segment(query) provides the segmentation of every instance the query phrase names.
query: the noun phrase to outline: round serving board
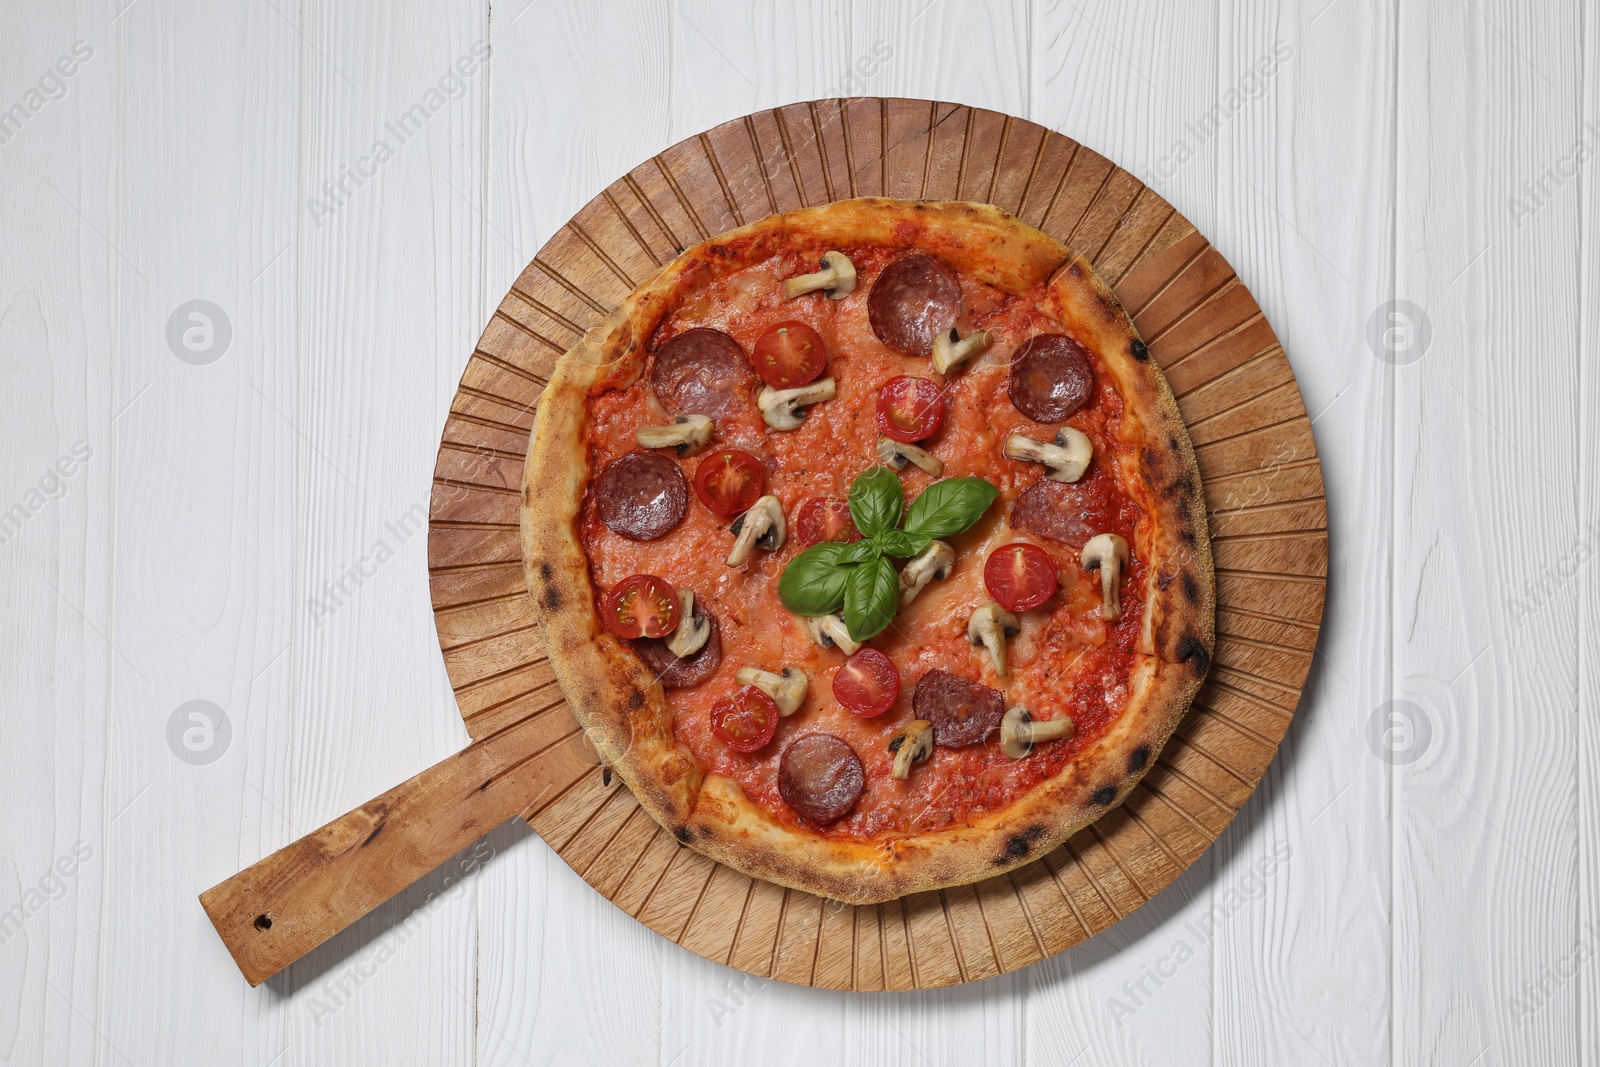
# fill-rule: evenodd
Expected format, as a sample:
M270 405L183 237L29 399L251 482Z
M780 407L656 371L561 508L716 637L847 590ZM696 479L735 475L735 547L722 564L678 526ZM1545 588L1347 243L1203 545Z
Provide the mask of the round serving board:
M430 586L444 660L469 731L476 740L532 717L542 726L527 759L539 762L543 787L524 814L535 830L595 889L655 931L698 954L763 977L833 989L918 990L985 978L1025 967L1106 929L1169 885L1227 826L1273 758L1299 700L1321 622L1327 563L1326 511L1319 462L1307 414L1287 359L1254 300L1206 239L1155 192L1090 149L1030 122L967 106L921 100L857 98L804 103L752 114L671 146L607 187L542 247L497 308L465 370L444 431L433 487L429 541ZM984 882L870 906L843 905L745 876L678 845L597 762L552 676L523 583L518 528L521 474L538 397L557 357L640 283L691 244L769 214L861 195L993 202L1085 254L1117 293L1169 378L1196 447L1210 515L1218 593L1216 650L1208 682L1159 759L1125 803L1039 861Z

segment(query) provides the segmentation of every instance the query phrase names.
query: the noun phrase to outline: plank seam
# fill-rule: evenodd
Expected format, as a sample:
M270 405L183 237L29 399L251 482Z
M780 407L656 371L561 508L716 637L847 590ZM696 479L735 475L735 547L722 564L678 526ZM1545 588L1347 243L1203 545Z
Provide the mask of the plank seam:
M709 239L709 234L691 203L682 190L662 155L657 154L653 159L659 171L680 204L684 209L702 240Z
M732 195L731 188L728 183L707 134L702 132L699 136L699 143L717 180L726 202L737 225L742 226L746 223ZM705 236L704 227L691 215L692 219L704 239Z
M662 262L614 197L609 187L608 188L601 191L601 195L606 202L634 239L636 243L644 252L655 266L660 267Z

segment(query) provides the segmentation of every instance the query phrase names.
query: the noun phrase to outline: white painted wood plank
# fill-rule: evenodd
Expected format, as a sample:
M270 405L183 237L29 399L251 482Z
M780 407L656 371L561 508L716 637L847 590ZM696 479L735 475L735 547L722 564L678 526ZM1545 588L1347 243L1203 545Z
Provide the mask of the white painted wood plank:
M1600 376L1593 365L1600 347L1600 309L1594 297L1595 280L1600 277L1600 241L1595 240L1596 188L1592 157L1583 174L1576 223L1580 231L1579 296L1582 315L1577 361L1579 366L1577 476L1577 519L1584 530L1567 566L1577 572L1568 582L1578 605L1576 700L1578 744L1573 759L1578 792L1577 832L1578 852L1578 928L1571 952L1556 961L1561 970L1552 969L1556 981L1573 984L1578 1014L1577 1052L1580 1062L1600 1062L1600 980L1594 960L1600 955L1600 802L1600 680L1600 570L1600 495L1595 488L1600 466ZM1592 149L1600 149L1594 125L1600 118L1600 93L1595 80L1600 74L1600 27L1592 18L1583 25L1582 95L1579 105L1583 126L1579 135Z
M495 10L492 25L491 108L491 164L483 189L470 192L485 218L489 276L479 327L543 242L600 190L672 141L668 133L669 8L656 2L596 5L578 0L541 0ZM488 1065L653 1063L660 1062L662 955L675 949L587 886L547 844L523 827L503 830L490 840L507 839L483 877L477 991L480 1016L475 1061ZM471 350L470 340L450 354L457 375Z
M425 518L439 430L458 378L460 353L470 351L484 319L484 225L470 194L484 183L489 90L487 4L331 4L305 10L305 33L327 57L307 55L298 266L302 297L296 382L267 393L296 423L299 540L296 627L287 672L297 697L284 761L266 766L262 789L302 827L314 827L462 747L467 741L439 658L427 587ZM479 1028L474 1005L478 877L493 858L480 842L365 921L326 957L292 969L283 986L294 993L294 1047L325 1061L470 1062Z
M1330 525L1330 587L1318 654L1294 724L1257 794L1217 846L1218 879L1213 902L1225 905L1232 875L1281 843L1290 856L1261 901L1248 906L1217 940L1215 1004L1216 1063L1378 1063L1390 1059L1388 954L1389 824L1384 792L1387 767L1366 745L1370 713L1385 700L1391 622L1387 604L1376 593L1387 567L1392 496L1389 370L1369 349L1362 329L1375 307L1391 296L1392 135L1394 30L1383 9L1241 2L1222 6L1215 102L1223 106L1221 129L1211 139L1217 158L1218 216L1207 232L1238 271L1274 327L1294 367L1322 455ZM1258 100L1250 96L1264 69L1272 72Z
M293 607L294 435L257 395L274 352L294 353L296 303L291 260L268 267L294 234L300 39L270 11L153 3L130 10L104 31L119 81L120 162L109 189L119 210L104 226L122 261L114 292L120 388L132 403L119 420L116 459L115 604L110 633L127 663L116 675L112 756L130 788L145 790L119 820L108 842L102 942L104 1000L94 1024L105 1041L94 1062L150 1062L172 1057L214 1061L264 1061L281 1049L282 1030L262 1009L267 993L248 994L194 897L262 845L259 801L246 783L252 755L275 749L274 714L288 707L286 674L259 675L289 640ZM170 748L168 722L190 700L205 700L226 713L228 732L210 712L178 726L191 745ZM169 347L168 324L181 304L211 301L201 320L179 315L177 332L192 330L189 346Z
M0 136L0 182L6 193L0 219L12 251L0 265L0 573L0 752L0 1057L14 1063L82 1063L107 1054L94 1028L101 1013L100 935L108 834L130 783L108 754L112 674L128 670L109 646L114 404L119 404L109 296L124 266L110 246L82 222L88 216L105 233L116 212L107 177L114 171L117 121L114 44L87 9L60 4L25 17L8 13L0 37L0 68L8 111Z
M1572 148L1579 135L1582 15L1575 10L1495 4L1403 6L1400 23L1397 293L1421 305L1432 325L1432 343L1425 356L1396 373L1397 427L1393 685L1430 715L1434 737L1424 758L1395 772L1395 1057L1399 1060L1562 1064L1579 1062L1577 986L1559 985L1527 1014L1513 1009L1525 983L1573 949L1579 930L1575 807L1577 604L1565 590L1552 590L1525 619L1514 610L1526 573L1555 565L1580 536L1579 391L1580 235L1577 188L1571 181L1549 181L1540 206L1514 216L1509 200Z

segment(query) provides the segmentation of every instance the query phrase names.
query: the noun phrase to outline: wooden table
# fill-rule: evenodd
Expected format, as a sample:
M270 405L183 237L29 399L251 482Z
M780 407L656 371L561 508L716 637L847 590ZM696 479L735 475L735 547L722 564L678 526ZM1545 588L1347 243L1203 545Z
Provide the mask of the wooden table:
M1327 2L1245 9L944 0L745 8L697 1L480 5L207 5L138 1L6 13L0 157L7 253L0 271L4 492L0 499L6 712L0 722L0 1053L12 1063L1126 1063L1581 1063L1600 1058L1597 671L1598 460L1593 174L1600 29L1575 8ZM438 439L467 354L530 253L610 180L680 138L761 107L844 93L951 99L1029 118L1095 147L1172 201L1240 272L1291 356L1323 456L1333 554L1322 646L1284 749L1238 820L1175 885L1111 930L1041 964L979 984L913 996L821 992L747 978L670 945L598 896L528 831L500 830L280 979L247 991L195 902L193 893L464 744L428 608L424 522Z

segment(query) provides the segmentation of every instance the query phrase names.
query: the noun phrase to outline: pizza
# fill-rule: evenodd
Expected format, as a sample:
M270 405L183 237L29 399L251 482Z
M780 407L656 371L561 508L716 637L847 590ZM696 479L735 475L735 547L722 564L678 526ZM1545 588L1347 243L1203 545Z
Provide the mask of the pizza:
M541 398L524 477L521 526L526 580L556 679L600 757L680 843L752 876L842 901L867 904L982 879L1041 856L1121 802L1153 762L1199 689L1213 650L1214 583L1198 465L1169 387L1126 312L1082 255L988 204L858 199L768 217L698 244L664 267L560 359Z

